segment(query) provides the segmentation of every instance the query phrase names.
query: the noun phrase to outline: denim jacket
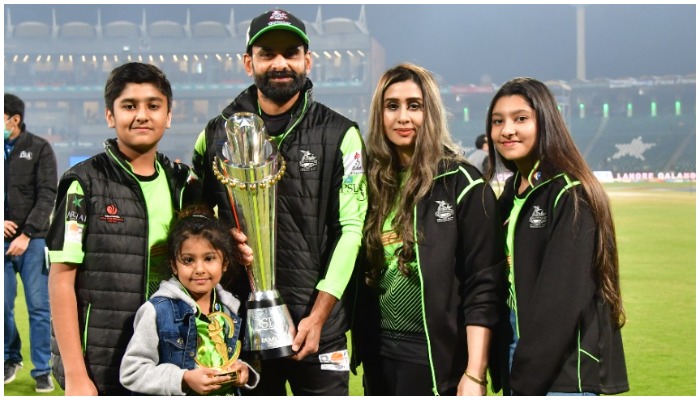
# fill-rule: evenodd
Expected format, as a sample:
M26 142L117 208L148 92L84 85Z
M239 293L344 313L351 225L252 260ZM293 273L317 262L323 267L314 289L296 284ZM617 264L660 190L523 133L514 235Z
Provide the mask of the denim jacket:
M175 277L161 283L159 290L138 310L134 324L134 335L129 343L120 367L120 381L129 391L152 395L187 395L182 389L182 381L185 370L196 369L195 357L197 353L196 302L184 292L180 283ZM223 311L234 320L234 334L227 341L229 358L234 354L241 327L241 318L236 315L240 304L239 300L217 284L216 291L218 299L223 306ZM254 388L259 380L259 375L249 364L249 381L244 387L248 389Z

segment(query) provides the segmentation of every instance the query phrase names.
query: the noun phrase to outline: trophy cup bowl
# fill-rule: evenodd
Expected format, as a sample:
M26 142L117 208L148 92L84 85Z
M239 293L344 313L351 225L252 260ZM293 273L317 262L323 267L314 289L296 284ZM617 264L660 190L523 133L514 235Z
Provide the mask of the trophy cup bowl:
M275 287L275 216L276 184L284 174L286 167L284 160L266 134L264 122L255 113L239 112L229 117L225 124L227 140L218 150L212 166L214 175L226 186L234 217L239 228L248 238L248 243L253 251L253 263L246 268L251 289L247 303L246 336L242 350L253 356L268 359L283 357L293 353L291 349L294 337L294 325L287 307Z

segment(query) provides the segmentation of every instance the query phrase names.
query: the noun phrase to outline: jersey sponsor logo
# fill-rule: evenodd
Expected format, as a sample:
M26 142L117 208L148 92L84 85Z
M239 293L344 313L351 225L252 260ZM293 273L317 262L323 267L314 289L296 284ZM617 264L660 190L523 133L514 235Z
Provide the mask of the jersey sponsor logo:
M402 238L399 237L395 231L391 230L383 233L381 238L383 247L384 246L393 245L402 243Z
M344 162L344 175L354 175L363 174L364 172L362 161L362 155L360 151L356 151L344 157L343 164Z
M82 244L83 230L84 229L83 224L76 221L72 220L67 222L64 235L64 242L69 243Z
M301 160L299 161L300 171L304 172L317 171L318 160L316 155L307 150L300 150L302 154Z
M113 203L106 206L105 210L106 214L100 217L99 219L105 221L109 223L120 223L125 221L118 214L118 209L117 205Z
M84 225L87 221L87 216L85 210L83 206L84 200L84 196L80 194L69 194L67 198L66 221L75 221Z
M321 370L350 371L349 362L348 351L346 349L342 350L323 354L319 354L319 360L321 364Z
M533 211L529 219L530 224L530 228L537 229L546 227L547 219L547 214L538 206L534 206Z
M19 157L21 159L32 160L33 156L33 153L30 151L21 151Z
M349 193L354 194L359 201L363 201L367 199L366 181L365 183L363 179L358 182L355 181L352 176L347 176L349 177L344 178L341 190L342 193Z
M439 223L452 221L454 218L454 211L452 205L451 205L444 201L436 201L438 207L435 213L437 223Z

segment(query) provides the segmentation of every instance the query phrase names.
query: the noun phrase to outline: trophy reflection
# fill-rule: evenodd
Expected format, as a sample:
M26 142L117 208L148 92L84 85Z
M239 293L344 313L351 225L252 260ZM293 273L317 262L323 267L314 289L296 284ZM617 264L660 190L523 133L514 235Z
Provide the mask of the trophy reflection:
M227 141L218 150L212 166L214 175L226 186L234 217L239 228L248 238L248 244L252 248L254 261L247 269L248 276L251 287L251 293L247 301L247 326L243 350L263 359L283 357L292 354L291 346L293 341L294 326L288 310L275 287L275 216L276 184L284 174L286 167L285 161L278 152L276 146L268 140L263 120L253 113L242 112L232 115L226 122Z

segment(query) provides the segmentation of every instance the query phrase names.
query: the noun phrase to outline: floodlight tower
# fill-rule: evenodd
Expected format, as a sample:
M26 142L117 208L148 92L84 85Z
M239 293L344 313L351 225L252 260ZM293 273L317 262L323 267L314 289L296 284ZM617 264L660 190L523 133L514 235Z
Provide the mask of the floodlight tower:
M585 36L585 5L576 5L576 16L577 38L577 55L576 76L578 80L586 80Z

